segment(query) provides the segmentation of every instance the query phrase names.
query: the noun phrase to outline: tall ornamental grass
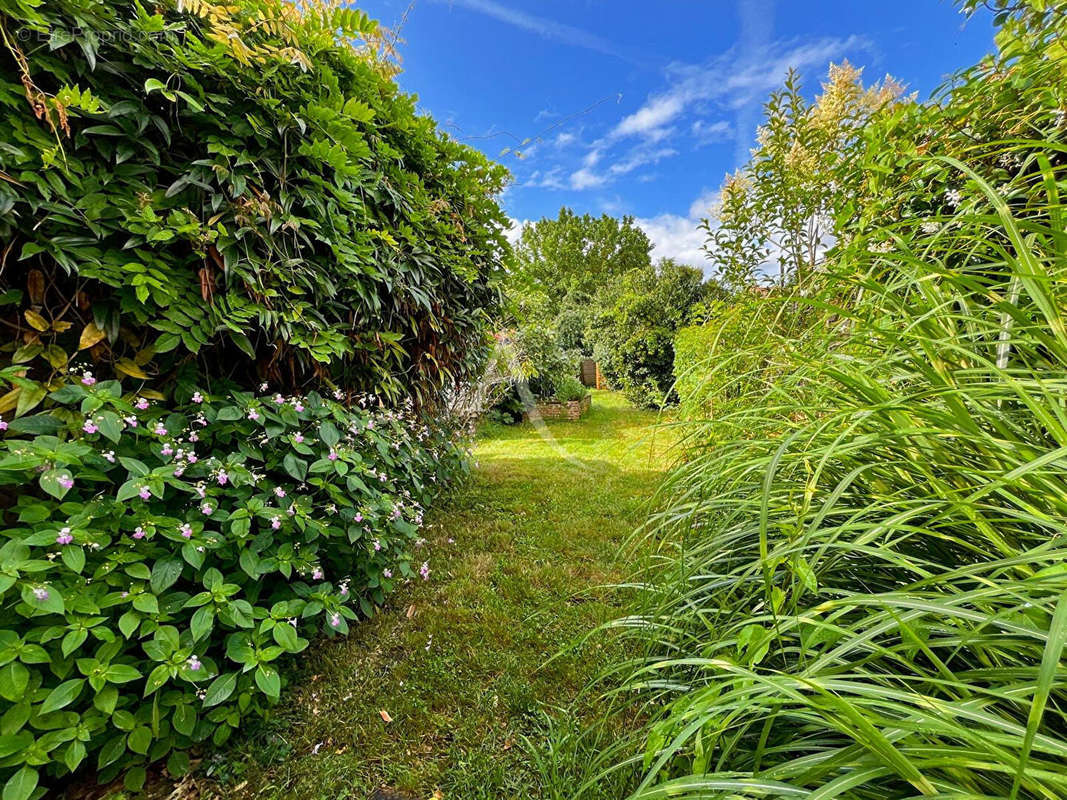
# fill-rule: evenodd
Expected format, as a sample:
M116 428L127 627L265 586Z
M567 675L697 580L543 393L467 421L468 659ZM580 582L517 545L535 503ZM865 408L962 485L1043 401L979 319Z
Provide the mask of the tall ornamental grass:
M959 76L953 89L929 103L895 111L870 132L865 169L872 194L816 285L794 299L797 313L818 313L803 342L761 349L755 372L736 374L737 393L698 428L708 446L693 451L663 489L664 505L648 532L663 542L635 613L617 622L637 654L606 679L599 753L571 795L652 798L801 798L805 800L1059 798L1067 796L1067 278L1064 80L1062 4L1024 4L1000 20L999 58Z

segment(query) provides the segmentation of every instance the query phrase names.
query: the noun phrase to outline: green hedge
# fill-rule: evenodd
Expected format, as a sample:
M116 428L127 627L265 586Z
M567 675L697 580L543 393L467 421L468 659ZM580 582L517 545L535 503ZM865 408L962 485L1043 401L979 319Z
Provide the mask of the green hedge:
M428 423L445 398L480 369L488 349L487 321L497 305L496 276L506 253L505 218L494 199L507 173L441 133L395 85L383 35L361 12L324 3L238 0L223 7L193 0L151 6L94 0L0 2L0 316L10 337L0 345L0 510L0 776L4 800L36 798L67 773L87 766L138 789L150 763L163 758L174 775L187 768L189 747L224 740L249 716L265 712L285 684L277 666L317 634L334 635L375 608L396 582L430 575L418 534L426 504L465 464L458 423Z
M508 222L494 200L507 171L438 131L432 119L416 114L414 98L398 92L389 63L374 54L381 43L376 25L360 11L311 2L302 13L283 0L243 0L223 6L191 0L152 6L95 0L60 0L43 4L22 0L4 4L0 16L6 39L0 73L0 235L5 266L0 283L7 309L3 320L20 331L18 361L46 383L82 346L95 361L134 379L163 378L194 357L206 374L232 376L250 386L262 378L293 392L321 382L398 397L414 391L424 402L474 371L485 348L484 317L497 301L492 282L507 246L502 233ZM24 410L38 395L7 399Z

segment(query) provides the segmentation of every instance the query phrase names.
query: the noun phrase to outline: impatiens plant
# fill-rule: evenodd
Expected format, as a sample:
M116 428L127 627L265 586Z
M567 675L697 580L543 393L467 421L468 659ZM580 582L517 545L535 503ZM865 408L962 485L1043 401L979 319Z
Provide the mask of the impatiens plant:
M11 422L0 450L0 488L8 508L0 548L0 766L5 798L29 798L40 783L90 762L106 780L125 770L127 786L139 788L149 763L166 757L169 771L179 774L188 767L187 747L208 740L221 744L248 714L261 714L282 691L278 661L305 648L310 637L346 633L349 623L372 612L398 580L429 575L429 563L413 564L425 502L463 465L462 452L448 434L419 422L410 407L390 411L366 395L350 408L314 393L300 397L234 391L220 398L198 390L187 403L168 409L87 374L47 396L48 411ZM11 368L0 376L18 379Z

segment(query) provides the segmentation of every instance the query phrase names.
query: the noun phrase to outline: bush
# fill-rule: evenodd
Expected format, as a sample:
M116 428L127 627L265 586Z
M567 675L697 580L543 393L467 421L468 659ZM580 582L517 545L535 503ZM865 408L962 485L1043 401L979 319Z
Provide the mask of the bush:
M15 796L26 797L43 765L55 776L91 759L105 781L127 768L127 786L140 787L147 763L169 756L168 770L180 775L189 763L183 749L201 741L224 742L247 714L261 714L281 692L280 660L305 648L314 634L343 634L357 617L369 615L395 583L417 575L413 552L426 503L462 462L460 451L439 433L417 424L410 411L399 413L377 407L349 409L313 394L303 398L234 393L223 398L197 394L189 407L170 411L123 393L117 380L95 383L89 377L51 393L52 412L11 422L0 455L0 486L8 495L9 528L4 531L0 634L3 765Z
M476 373L484 357L486 316L497 304L493 281L506 248L506 219L494 200L507 172L439 131L432 120L416 113L414 98L397 91L391 65L374 53L383 43L375 24L360 11L325 2L301 3L299 13L285 0L239 0L222 6L199 0L164 9L105 0L68 0L47 4L21 3L2 13L6 39L14 56L2 67L0 102L0 247L6 255L1 284L5 324L20 340L16 361L41 383L53 381L76 352L87 351L99 376L166 381L174 368L194 360L205 375L226 376L249 388L264 380L291 394L324 384L398 400L410 394L431 405L440 392ZM28 389L0 404L24 412L44 395Z
M590 324L588 336L593 342L593 353L609 383L620 390L632 402L643 407L660 407L674 402L674 358L673 343L675 331L688 321L690 310L703 299L707 290L701 270L679 265L665 258L655 268L634 270L604 288L598 297L596 314Z
M150 762L166 757L171 771L183 771L191 744L225 740L247 715L262 713L282 689L277 665L318 632L342 633L416 570L411 553L426 502L463 463L449 422L426 426L482 367L489 349L488 318L496 308L506 220L495 201L506 171L440 132L396 86L385 40L364 13L332 3L241 0L223 5L200 1L149 7L106 0L65 0L5 6L0 21L10 58L0 68L0 316L11 336L2 347L0 501L6 524L0 544L0 772L4 800L25 800L62 775L92 762L106 781L126 769L126 785L138 787ZM264 381L280 399L252 390Z
M582 400L588 393L588 391L578 378L571 376L565 376L556 383L554 395L551 399L561 402L568 402Z

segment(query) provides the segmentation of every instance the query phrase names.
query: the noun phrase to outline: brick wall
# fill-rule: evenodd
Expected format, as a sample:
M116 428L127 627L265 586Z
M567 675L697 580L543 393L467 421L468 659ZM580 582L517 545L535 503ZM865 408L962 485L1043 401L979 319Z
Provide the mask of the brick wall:
M576 421L591 407L591 397L587 394L582 400L563 403L554 402L540 403L536 404L536 412L544 419Z

